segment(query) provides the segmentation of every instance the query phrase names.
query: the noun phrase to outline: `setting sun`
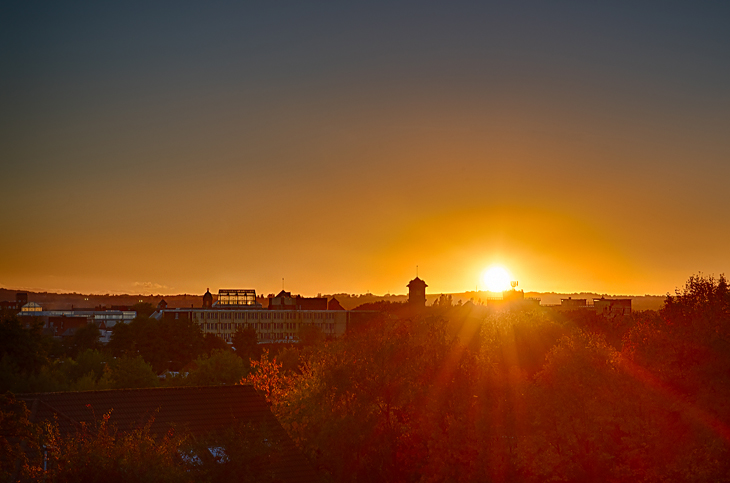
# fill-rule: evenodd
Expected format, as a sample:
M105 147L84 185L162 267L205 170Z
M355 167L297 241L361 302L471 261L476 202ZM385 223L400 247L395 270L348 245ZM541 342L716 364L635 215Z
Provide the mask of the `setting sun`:
M487 290L491 292L501 292L510 288L511 277L508 271L501 266L492 266L483 272L482 277L482 282Z

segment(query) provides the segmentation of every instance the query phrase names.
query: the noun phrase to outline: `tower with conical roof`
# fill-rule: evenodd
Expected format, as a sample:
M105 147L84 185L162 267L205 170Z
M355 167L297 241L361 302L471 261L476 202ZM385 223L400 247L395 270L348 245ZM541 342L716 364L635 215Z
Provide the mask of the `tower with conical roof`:
M427 284L417 276L417 277L409 282L407 286L409 289L409 295L408 302L410 306L415 307L425 307L426 301L426 295L425 291Z

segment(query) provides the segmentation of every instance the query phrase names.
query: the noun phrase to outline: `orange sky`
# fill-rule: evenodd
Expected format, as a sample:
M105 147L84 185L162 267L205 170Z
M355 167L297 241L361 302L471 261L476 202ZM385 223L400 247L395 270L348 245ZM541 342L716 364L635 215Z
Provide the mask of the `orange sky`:
M495 263L505 266L527 291L666 294L697 272L719 275L730 265L730 206L726 195L730 166L730 35L718 19L727 17L707 7L673 6L662 14L624 6L586 7L579 2L548 8L537 2L518 7L480 7L458 2L449 8L425 3L417 12L384 4L350 10L330 5L264 8L186 6L174 14L141 4L128 11L66 9L37 16L20 8L5 19L4 39L14 46L9 56L0 142L4 174L1 201L0 287L21 289L86 292L201 293L209 288L253 288L264 295L284 287L296 293L404 293L417 264L432 293L474 290L484 269Z

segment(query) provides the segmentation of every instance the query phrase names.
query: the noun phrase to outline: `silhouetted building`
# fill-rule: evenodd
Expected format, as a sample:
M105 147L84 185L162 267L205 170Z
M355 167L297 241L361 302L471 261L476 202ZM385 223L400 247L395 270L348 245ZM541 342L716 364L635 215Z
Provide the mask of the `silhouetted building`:
M586 299L572 299L572 297L568 297L567 299L561 299L561 305L560 303L561 308L572 309L586 308L588 307Z
M14 301L0 301L0 309L4 311L13 312L17 312L20 310L19 309L16 302Z
M502 298L491 298L487 299L487 306L496 309L520 307L529 309L540 305L541 300L538 298L529 297L525 298L523 290L516 290L517 282L512 282L513 289L502 291Z
M213 297L209 290L208 288L203 296L203 308L212 308L213 302Z
M268 309L257 303L255 289L220 289L218 295L218 300L213 304L213 297L209 290L205 293L202 308L161 308L152 316L158 319L184 319L191 320L200 326L204 333L214 334L227 342L232 342L236 330L247 328L255 328L259 342L298 342L300 329L307 325L313 325L321 330L327 336L337 337L345 333L349 320L349 314L335 299L331 309L326 297L308 297L294 296L289 292L283 291L269 299Z
M632 303L631 299L606 299L604 296L599 299L593 299L593 304L596 314L611 317L619 315L627 315L631 313L632 307L631 309Z
M27 324L38 321L43 324L44 332L55 337L71 337L77 329L93 323L100 329L100 342L104 343L108 342L111 336L111 329L118 323L129 323L137 316L136 311L124 310L107 310L101 307L96 310L92 309L52 310L44 310L38 303L28 302L18 314L20 320Z
M269 310L327 310L328 308L327 297L301 297L300 295L294 296L289 292L283 290L278 294L269 300Z
M428 285L422 280L418 276L416 278L410 281L407 285L409 292L408 302L410 306L415 307L425 307L426 301L426 288Z
M336 298L333 297L327 304L327 309L330 310L345 310Z
M512 290L506 290L502 292L502 300L505 302L510 302L521 301L525 299L524 295L524 291L522 290L510 289Z
M4 301L0 302L0 309L5 310L12 312L17 312L21 311L23 307L28 303L28 296L27 292L16 292L14 301Z

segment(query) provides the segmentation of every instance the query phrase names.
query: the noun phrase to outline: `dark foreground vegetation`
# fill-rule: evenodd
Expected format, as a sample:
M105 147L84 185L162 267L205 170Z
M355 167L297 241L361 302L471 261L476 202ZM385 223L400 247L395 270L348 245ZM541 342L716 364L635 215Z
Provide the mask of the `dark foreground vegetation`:
M307 335L307 343L275 353L258 349L244 334L238 334L239 353L206 342L202 335L170 341L171 334L146 318L120 330L105 349L78 342L57 348L34 328L21 328L13 318L4 318L0 342L3 346L0 388L23 392L163 384L222 384L243 380L259 389L288 433L321 472L323 481L608 481L613 482L730 481L730 292L725 278L695 276L674 296L668 296L662 309L606 318L587 311L559 312L546 309L492 311L470 304L455 306L446 298L417 316L407 316L390 306L381 317L337 340L324 340L316 331ZM191 475L177 456L183 443L145 439L144 433L121 437L102 426L85 437L105 443L86 446L80 440L54 441L69 469L113 463L86 453L111 444L135 454L161 454L156 463L141 458L127 470L133 479L158 479L152 474ZM8 395L0 421L4 434L20 431L49 436L17 416L22 412ZM188 375L159 379L155 374L173 363L191 368ZM140 327L160 331L153 345L136 335ZM224 478L210 473L209 481ZM226 444L235 445L235 434Z
M102 414L94 425L83 425L76 434L62 436L56 423L44 421L37 425L29 423L29 411L11 395L0 396L3 437L0 462L0 481L28 481L125 483L138 481L161 482L278 482L277 470L289 455L285 450L289 445L263 424L239 423L225 430L205 435L193 435L171 429L164 437L155 436L151 430L152 419L132 431L122 432L109 422L110 413Z

